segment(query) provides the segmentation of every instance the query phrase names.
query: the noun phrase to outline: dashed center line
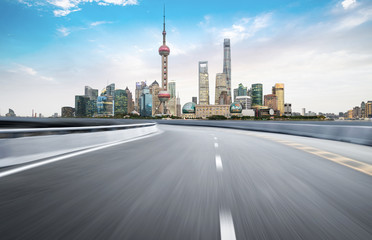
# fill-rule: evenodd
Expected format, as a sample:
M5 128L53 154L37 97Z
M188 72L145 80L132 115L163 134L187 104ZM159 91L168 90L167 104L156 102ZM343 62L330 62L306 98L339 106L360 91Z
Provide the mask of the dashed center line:
M214 137L214 140L217 140L217 137Z
M222 171L223 169L223 167L221 157L220 155L216 155L215 159L216 163L216 167L218 171Z
M220 232L221 240L236 240L234 225L231 213L229 210L220 210Z
M214 147L217 148L218 148L219 144L218 146L218 143L214 143Z

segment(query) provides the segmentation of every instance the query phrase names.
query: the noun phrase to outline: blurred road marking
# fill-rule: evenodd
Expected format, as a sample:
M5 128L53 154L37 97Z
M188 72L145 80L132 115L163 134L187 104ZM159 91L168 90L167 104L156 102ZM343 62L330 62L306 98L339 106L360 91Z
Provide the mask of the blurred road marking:
M221 240L236 240L234 225L231 213L229 210L220 210L220 230Z
M223 169L221 157L220 155L216 155L215 159L216 161L216 167L218 171L222 171Z
M214 147L217 148L218 148L219 144L218 146L218 143L214 143Z
M125 143L134 141L146 138L152 136L157 135L162 133L164 131L158 131L158 132L135 138L123 141L118 141L107 144L104 144L100 146L96 147L90 148L76 152L67 154L61 156L49 158L50 159L30 164L20 167L9 170L8 171L0 172L0 178L3 177L14 174L44 165L62 160L80 155L92 152L106 148L118 145Z
M346 157L319 149L301 144L285 140L281 140L276 138L264 136L256 135L255 136L263 138L270 140L301 150L321 157L334 162L340 164L358 171L368 175L372 176L372 165L362 162Z
M214 140L217 140L217 137L214 137Z

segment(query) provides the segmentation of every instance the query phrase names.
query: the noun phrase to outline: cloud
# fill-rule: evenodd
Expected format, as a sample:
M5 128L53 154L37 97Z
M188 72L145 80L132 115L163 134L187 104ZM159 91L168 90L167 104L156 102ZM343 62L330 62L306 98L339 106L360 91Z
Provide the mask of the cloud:
M37 71L30 67L25 66L21 65L20 64L18 70L21 72L31 76L33 76L37 75Z
M98 26L104 24L110 24L113 22L109 21L95 21L97 22L93 22L89 25L92 27Z
M272 13L266 13L253 18L242 18L231 26L232 27L222 29L221 37L224 38L232 38L236 41L240 41L249 38L253 36L259 31L263 29L268 27L272 18Z
M352 8L356 5L357 1L355 0L345 0L341 3L342 5L345 10L351 8Z
M57 17L63 17L68 15L71 13L76 12L82 10L80 6L86 3L96 3L101 6L115 5L122 6L132 5L136 5L138 4L138 0L44 0L43 2L39 1L25 0L16 0L20 3L28 6L29 7L35 6L39 7L44 6L42 7L48 6L53 8L53 14Z
M61 27L56 30L64 37L68 36L71 32L70 29L69 29L65 27Z
M122 6L131 5L137 5L139 1L135 0L47 0L48 3L58 9L53 11L54 15L57 17L67 16L69 14L73 12L79 11L82 9L78 6L80 6L85 3L90 3L94 2L102 6L107 6L111 4L114 5Z

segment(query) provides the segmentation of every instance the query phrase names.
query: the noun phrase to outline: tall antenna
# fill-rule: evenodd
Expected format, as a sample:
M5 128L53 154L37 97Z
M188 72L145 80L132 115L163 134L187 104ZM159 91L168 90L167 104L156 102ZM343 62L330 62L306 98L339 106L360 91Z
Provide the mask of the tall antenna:
M163 16L163 31L165 31L165 5L164 3Z

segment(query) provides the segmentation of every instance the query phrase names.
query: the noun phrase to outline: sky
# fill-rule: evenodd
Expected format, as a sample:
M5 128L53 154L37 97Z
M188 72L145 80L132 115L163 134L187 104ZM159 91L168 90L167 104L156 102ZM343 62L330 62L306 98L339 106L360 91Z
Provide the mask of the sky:
M223 71L223 38L231 38L232 88L236 88L240 82L249 87L255 83L263 83L264 94L271 94L271 87L277 83L285 83L285 102L292 104L293 111L300 112L302 108L315 112L344 112L365 101L372 100L372 0L264 0L260 1L246 0L190 0L186 1L172 0L0 0L0 84L2 91L0 95L0 115L5 115L10 107L19 116L31 116L32 110L45 116L60 113L63 106L74 106L74 95L84 95L84 85L101 90L108 84L115 83L117 88L124 89L128 87L134 93L135 82L146 81L149 85L155 80L159 81L161 73L161 58L157 52L162 42L163 5L166 7L167 44L170 48L169 65L169 79L175 81L182 104L191 101L193 96L198 96L198 61L209 61L210 103L214 102L215 75Z

